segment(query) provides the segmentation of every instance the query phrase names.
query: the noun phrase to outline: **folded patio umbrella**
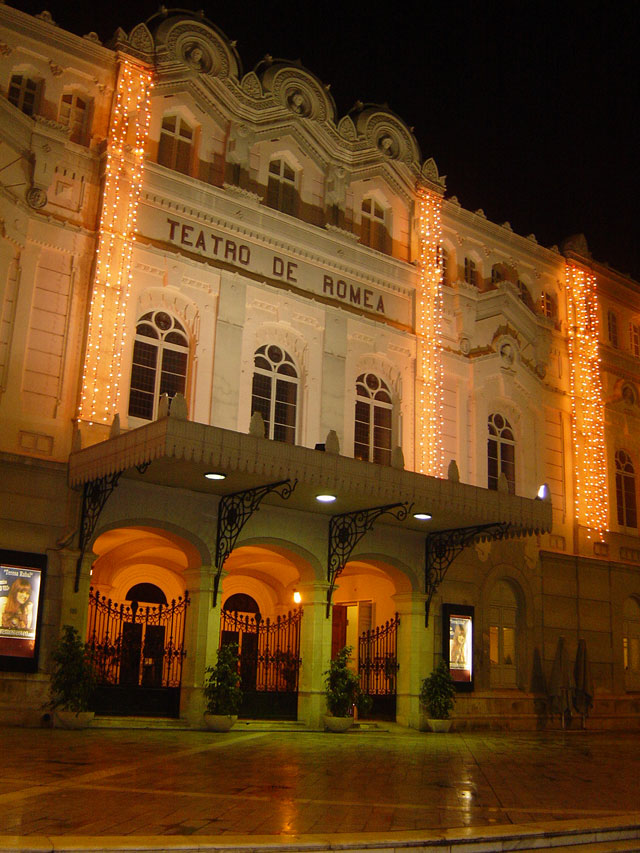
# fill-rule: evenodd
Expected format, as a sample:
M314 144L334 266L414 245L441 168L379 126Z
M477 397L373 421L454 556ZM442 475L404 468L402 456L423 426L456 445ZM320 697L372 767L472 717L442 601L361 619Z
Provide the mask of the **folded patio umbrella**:
M582 717L584 726L585 719L593 705L593 684L585 640L581 639L578 644L577 652L574 670L575 684L575 693L573 699L573 704L575 709Z
M565 644L565 640L563 636L559 638L548 687L550 700L551 711L560 715L563 729L567 722L571 720L571 714L575 689L575 684L573 672L570 666Z

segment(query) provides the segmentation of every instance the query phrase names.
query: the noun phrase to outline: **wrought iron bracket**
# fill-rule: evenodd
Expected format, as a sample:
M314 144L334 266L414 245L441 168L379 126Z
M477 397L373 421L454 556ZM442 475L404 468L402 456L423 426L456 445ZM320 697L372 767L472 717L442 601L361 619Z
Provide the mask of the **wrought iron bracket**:
M78 593L82 561L88 544L92 537L100 515L108 499L117 485L123 471L117 471L84 483L83 490L79 539L80 554L77 561L74 591Z
M218 511L216 550L216 573L214 577L213 600L213 606L216 606L219 586L223 565L235 546L237 539L245 524L259 508L262 501L268 494L273 493L278 494L283 500L287 500L295 489L298 481L285 480L223 496L220 501Z
M80 555L77 561L74 591L78 592L82 562L87 546L93 535L100 515L108 499L116 487L121 476L124 471L120 470L91 481L85 482L83 488L79 542ZM140 474L144 474L151 463L151 460L135 466Z
M478 537L494 540L498 540L505 537L510 527L509 523L500 522L482 525L438 531L427 535L425 542L425 590L427 597L425 605L425 627L428 627L430 606L433 596L442 582L449 567L455 558Z
M403 502L331 516L329 528L328 563L328 582L326 615L327 619L331 611L331 602L336 579L341 573L356 545L373 526L376 520L382 515L389 514L401 521L406 519L411 508L407 502Z

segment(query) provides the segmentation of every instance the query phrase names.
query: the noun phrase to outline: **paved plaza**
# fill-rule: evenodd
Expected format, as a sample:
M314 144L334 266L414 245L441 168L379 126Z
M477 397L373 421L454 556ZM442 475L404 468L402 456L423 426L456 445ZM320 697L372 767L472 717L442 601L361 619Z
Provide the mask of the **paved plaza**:
M2 762L0 766L0 849L49 849L40 838L93 837L94 849L114 849L114 836L164 837L167 850L181 837L229 839L274 836L281 841L331 835L336 840L357 837L392 839L403 835L452 829L484 830L488 827L566 821L603 825L614 817L640 824L640 734L587 732L423 734L393 726L387 731L365 731L339 735L301 731L254 731L247 727L225 734L172 730L91 729L83 731L2 729Z

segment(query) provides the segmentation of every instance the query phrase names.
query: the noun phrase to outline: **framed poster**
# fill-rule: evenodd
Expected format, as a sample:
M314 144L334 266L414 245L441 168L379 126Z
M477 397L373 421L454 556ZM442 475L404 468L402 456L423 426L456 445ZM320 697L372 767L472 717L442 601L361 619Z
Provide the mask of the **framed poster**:
M41 606L46 568L46 555L24 552L0 550L0 670L33 672L37 671L41 614Z
M464 692L473 690L473 639L474 607L466 605L443 604L442 634L443 638L443 659L448 662L449 669L458 691Z

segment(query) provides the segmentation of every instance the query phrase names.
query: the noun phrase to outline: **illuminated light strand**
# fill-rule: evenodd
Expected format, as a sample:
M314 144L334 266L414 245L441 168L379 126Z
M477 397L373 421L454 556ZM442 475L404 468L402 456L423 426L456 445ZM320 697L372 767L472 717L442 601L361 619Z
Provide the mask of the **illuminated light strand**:
M443 448L442 441L443 407L442 328L442 288L441 217L442 197L419 186L418 191L419 208L418 229L420 254L418 262L419 278L416 299L416 335L417 339L416 392L416 470L421 473L442 477Z
M602 539L608 528L608 505L604 427L604 410L601 375L600 370L598 304L595 276L584 271L573 264L566 263L566 284L569 328L568 341L570 368L571 419L575 477L575 512L578 523L586 526L589 539L594 532Z
M86 350L78 415L79 420L109 423L117 411L120 395L122 356L126 338L126 315L131 286L131 263L144 166L144 153L149 130L151 93L153 82L151 72L123 58L119 67L116 92L109 130L106 166L96 252L95 269L89 312Z

